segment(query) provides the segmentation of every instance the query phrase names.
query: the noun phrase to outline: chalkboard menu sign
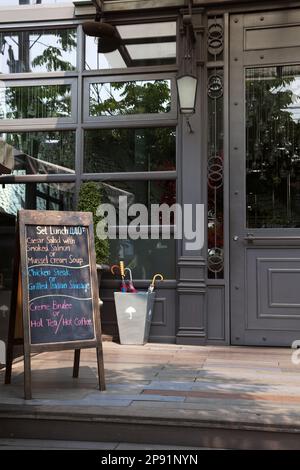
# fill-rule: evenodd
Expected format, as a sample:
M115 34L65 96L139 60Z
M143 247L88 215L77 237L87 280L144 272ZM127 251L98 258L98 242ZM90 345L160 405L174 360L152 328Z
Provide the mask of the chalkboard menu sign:
M92 217L92 213L41 211L23 211L19 212L18 252L15 270L16 282L21 278L23 316L25 374L25 398L31 398L30 371L30 353L50 350L75 349L74 377L78 376L80 349L88 347L96 347L99 373L99 386L102 391L105 387L102 351L98 288ZM14 341L13 336L16 317L15 307L12 303L9 339L6 383L10 383L12 346Z
M39 225L35 226L29 224L26 228L26 249L27 259L30 323L30 332L31 344L53 343L71 341L91 340L95 338L92 299L88 236L88 228L81 226L61 226L53 225L43 226Z

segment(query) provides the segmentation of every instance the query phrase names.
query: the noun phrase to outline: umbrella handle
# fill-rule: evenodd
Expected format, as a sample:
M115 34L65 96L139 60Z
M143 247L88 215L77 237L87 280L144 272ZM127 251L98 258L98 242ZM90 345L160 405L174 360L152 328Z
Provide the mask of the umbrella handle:
M157 278L160 278L161 282L162 280L163 282L164 278L162 274L155 274L153 277L151 284L152 285L154 285L156 281Z
M111 273L114 275L116 275L115 270L116 268L120 270L119 266L118 265L115 265L111 266Z
M130 268L125 268L125 275L128 270L130 279L128 281L128 287L127 291L132 293L136 293L137 291L133 284L132 271Z
M129 268L125 268L124 273L126 273L128 271L131 283L132 282L133 282L132 274L132 270Z
M120 264L119 265L121 277L124 278L125 276L125 274L124 269L125 271L124 261L120 261Z
M151 283L148 290L150 291L148 292L153 292L157 278L160 278L161 281L165 280L164 279L163 275L158 273L154 275Z

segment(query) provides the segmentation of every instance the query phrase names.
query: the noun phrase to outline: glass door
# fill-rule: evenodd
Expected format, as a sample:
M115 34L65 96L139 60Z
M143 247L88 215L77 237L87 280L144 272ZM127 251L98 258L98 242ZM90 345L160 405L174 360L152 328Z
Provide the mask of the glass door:
M248 229L257 228L295 228L300 227L300 65L290 66L280 66L271 67L247 68L245 72L246 112L246 203L247 225Z
M256 41L251 52L246 49L252 47L249 34L251 21L256 22L256 16L241 15L232 19L232 46L230 76L230 284L231 306L231 344L244 345L290 346L294 340L300 339L300 71L299 48L294 46L286 49L272 48L272 41L269 45L270 51L258 52ZM261 39L260 48L267 47L263 38L269 38L269 29L262 27L256 33Z

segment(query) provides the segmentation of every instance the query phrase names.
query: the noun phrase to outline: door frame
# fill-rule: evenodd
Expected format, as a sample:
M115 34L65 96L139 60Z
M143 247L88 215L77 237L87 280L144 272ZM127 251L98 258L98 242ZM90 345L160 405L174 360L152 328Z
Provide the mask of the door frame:
M239 302L244 313L246 308L245 284L246 280L245 272L246 260L241 261L234 258L235 244L234 237L246 234L247 228L244 224L246 220L246 193L241 194L241 189L246 190L245 183L238 184L233 188L233 171L237 173L241 178L245 178L245 160L246 144L245 133L239 131L242 116L244 130L245 116L245 69L249 67L261 67L266 66L300 64L300 60L295 59L300 56L300 46L291 46L282 48L256 49L246 49L245 32L251 30L270 29L274 26L282 27L300 24L300 8L291 10L269 12L261 16L260 12L235 14L230 16L229 48L230 53L229 66L230 73L229 82L229 129L228 162L229 184L228 192L229 202L229 274L229 290L230 344L239 345L257 344L246 341L245 315L235 315L233 306ZM278 229L263 229L266 236L275 234ZM287 230L292 236L296 229L280 229L281 231ZM244 220L237 221L236 213L240 214ZM260 229L248 229L252 232ZM243 251L244 258L247 246ZM256 343L262 345L261 340ZM299 235L299 228L296 233Z

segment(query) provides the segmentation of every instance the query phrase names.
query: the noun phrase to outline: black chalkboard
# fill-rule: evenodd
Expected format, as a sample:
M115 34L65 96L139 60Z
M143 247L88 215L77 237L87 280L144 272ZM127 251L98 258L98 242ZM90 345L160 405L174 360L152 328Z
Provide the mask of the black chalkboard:
M5 383L10 383L11 375L12 350L14 342L14 333L18 309L16 304L17 290L21 288L22 294L22 314L24 337L25 389L25 398L31 398L30 353L66 349L75 349L73 377L78 377L80 349L90 347L96 347L98 364L100 391L105 389L98 288L94 242L93 218L91 213L72 212L36 211L19 211L18 222L17 256L15 262L15 294L12 301L8 345L8 357Z
M26 247L28 280L30 327L30 336L31 344L38 344L88 340L93 340L95 336L95 331L93 313L89 248L89 228L81 226L29 225L26 228Z

